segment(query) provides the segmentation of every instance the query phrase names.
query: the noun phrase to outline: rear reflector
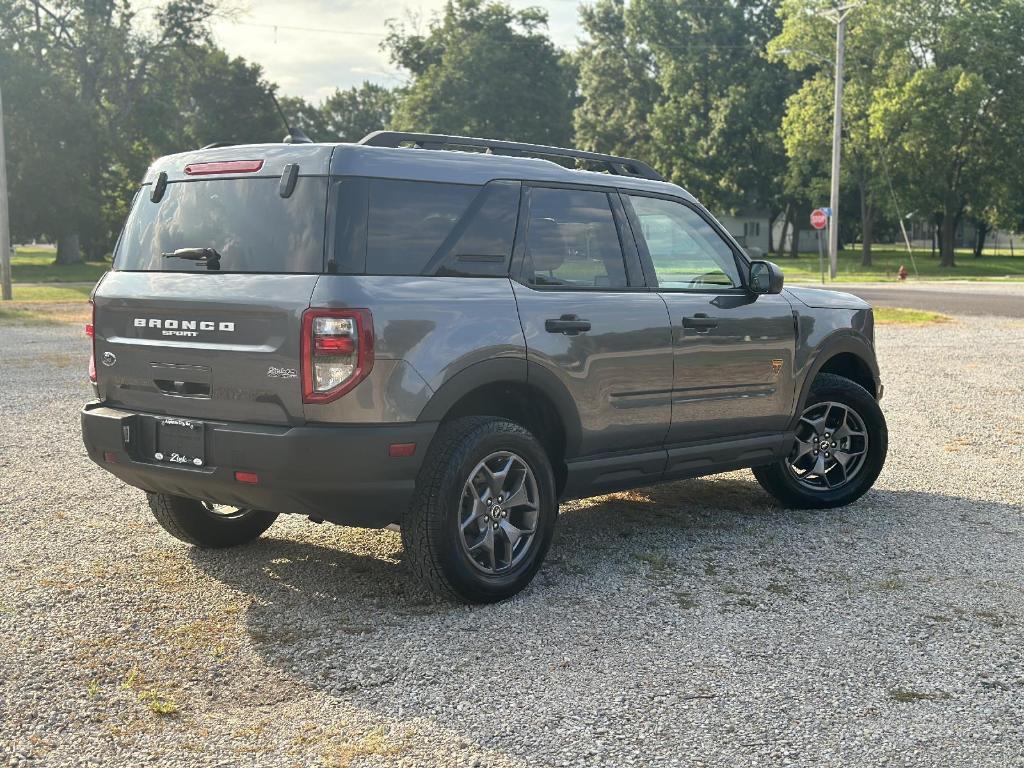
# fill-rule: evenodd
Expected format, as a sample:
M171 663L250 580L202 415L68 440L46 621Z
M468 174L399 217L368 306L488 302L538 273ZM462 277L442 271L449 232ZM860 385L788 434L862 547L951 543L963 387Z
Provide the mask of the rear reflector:
M409 457L414 455L416 450L416 443L397 443L390 445L388 450L389 456L394 458L403 457Z
M327 337L318 335L314 337L315 351L317 355L351 355L356 349L356 344L353 338L347 336Z
M258 473L237 471L234 474L235 480L240 483L251 484L258 484L259 481Z
M183 171L188 175L209 175L235 173L247 173L258 172L263 166L263 160L243 160L239 161L223 161L188 164Z

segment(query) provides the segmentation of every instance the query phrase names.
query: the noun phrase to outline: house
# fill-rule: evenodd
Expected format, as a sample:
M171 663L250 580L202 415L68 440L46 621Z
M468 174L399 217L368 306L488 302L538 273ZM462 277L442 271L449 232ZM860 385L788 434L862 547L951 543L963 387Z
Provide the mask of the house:
M769 250L769 214L766 210L750 209L738 211L735 215L724 215L719 218L720 222L745 249L755 248L760 250L762 254L767 254Z
M827 252L827 230L818 231L812 228L809 221L801 221L798 237L797 253L817 253L819 246L819 237L823 239L823 244ZM775 247L788 254L792 250L793 230L792 226L787 230L784 243L780 245L780 241L783 237L784 220L781 215L776 221L773 230L772 241Z

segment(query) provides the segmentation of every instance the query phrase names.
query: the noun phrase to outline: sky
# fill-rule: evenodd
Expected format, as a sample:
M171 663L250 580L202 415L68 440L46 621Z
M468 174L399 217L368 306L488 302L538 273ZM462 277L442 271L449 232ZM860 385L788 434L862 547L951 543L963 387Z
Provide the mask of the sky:
M445 0L290 0L286 3L270 0L243 0L232 4L233 11L213 23L215 41L230 54L262 65L268 79L279 84L281 93L319 102L339 88L346 88L368 80L388 86L397 86L404 82L404 74L393 67L379 47L386 31L385 23L388 18L406 20L408 12L416 15L423 30L431 17L443 7ZM574 47L577 39L577 0L505 0L514 8L540 6L549 11L549 33L556 44L564 48Z

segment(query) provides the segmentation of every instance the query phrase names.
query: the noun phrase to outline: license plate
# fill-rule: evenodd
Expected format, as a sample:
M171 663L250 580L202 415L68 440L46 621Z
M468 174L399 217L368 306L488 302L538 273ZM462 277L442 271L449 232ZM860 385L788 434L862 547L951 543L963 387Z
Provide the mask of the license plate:
M201 466L205 465L205 426L203 422L174 418L158 419L157 427L155 460L163 462L182 465Z

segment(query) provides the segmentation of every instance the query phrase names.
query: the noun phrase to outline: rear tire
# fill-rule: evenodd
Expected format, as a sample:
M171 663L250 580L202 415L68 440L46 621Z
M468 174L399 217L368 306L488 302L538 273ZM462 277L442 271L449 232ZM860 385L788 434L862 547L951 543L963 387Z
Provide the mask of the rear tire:
M432 443L417 481L415 496L403 519L400 531L413 577L439 596L466 602L489 603L507 599L527 586L540 567L551 542L557 515L554 475L546 452L530 432L519 425L498 417L462 417L442 425Z
M147 493L149 505L157 521L169 534L182 541L200 548L225 548L247 543L257 538L269 528L277 518L277 513L258 510L238 509L222 513L213 510L213 506L198 500L164 494Z
M787 507L810 509L833 508L850 504L869 490L879 475L887 455L887 424L878 403L867 390L850 380L831 374L821 374L814 380L797 429L797 440L789 456L773 464L752 469L761 486Z

